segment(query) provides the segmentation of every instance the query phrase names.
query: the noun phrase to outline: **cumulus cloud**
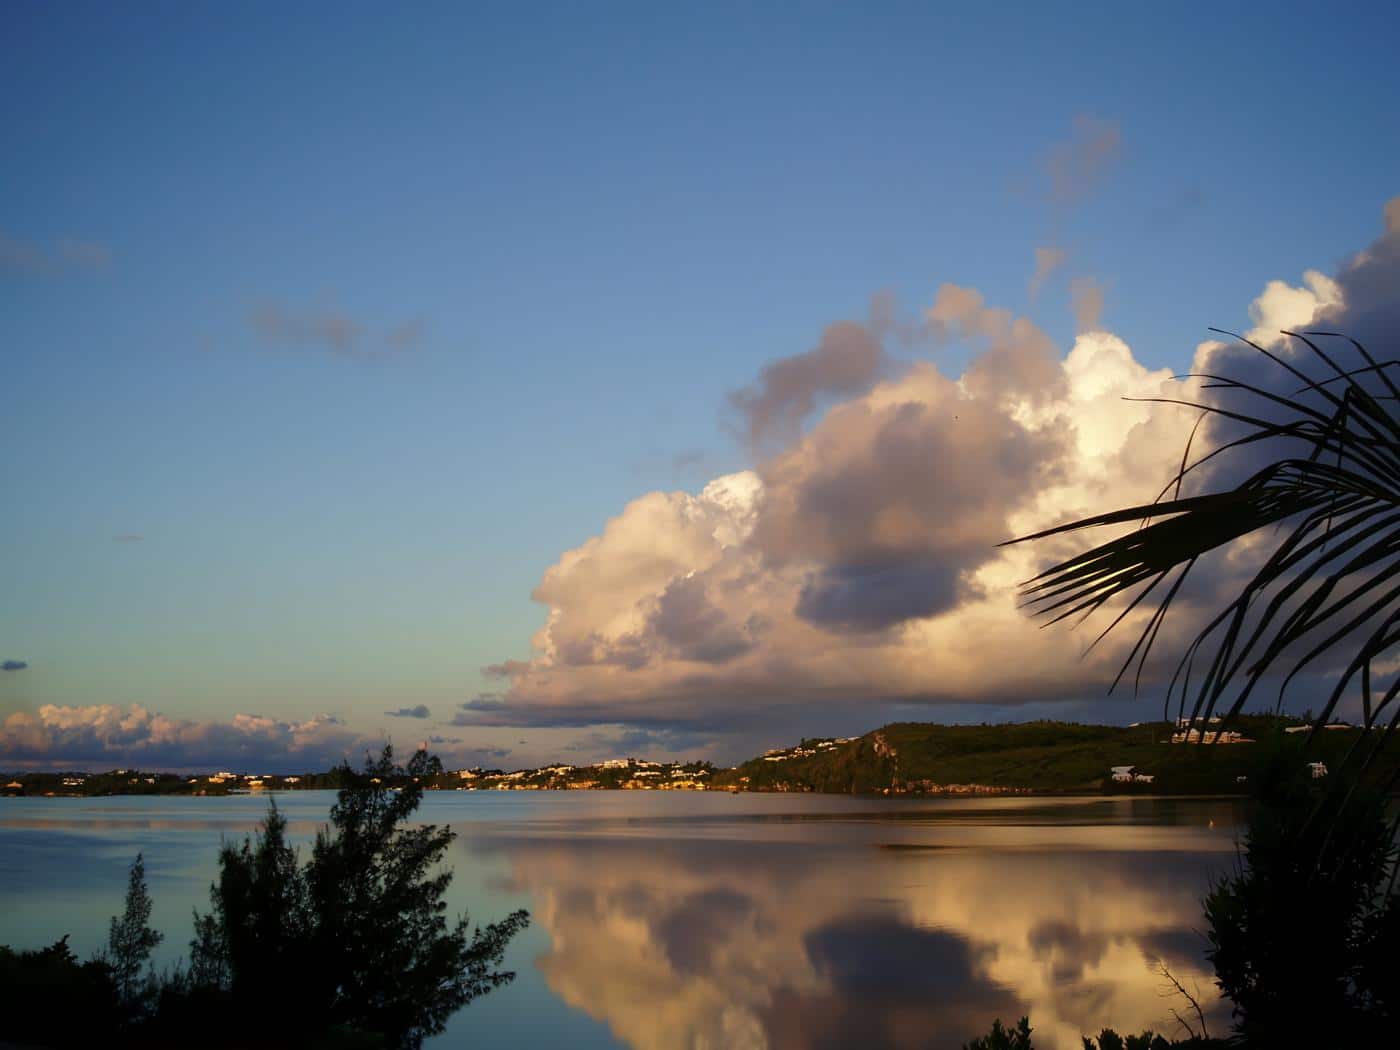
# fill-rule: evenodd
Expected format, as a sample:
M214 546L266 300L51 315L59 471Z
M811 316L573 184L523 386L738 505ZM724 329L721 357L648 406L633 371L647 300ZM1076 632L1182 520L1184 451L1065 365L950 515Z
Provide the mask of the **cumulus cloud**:
M998 542L1111 507L1151 501L1176 470L1198 412L1132 398L1197 400L1214 395L1195 380L1144 367L1125 342L1098 325L1096 294L1070 347L1062 348L1030 320L987 302L976 289L947 283L924 312L930 334L970 346L973 355L959 376L919 359L830 405L803 431L791 422L816 408L809 391L835 389L815 379L811 353L769 365L747 399L756 420L784 420L785 443L747 470L714 479L697 493L656 491L643 495L546 571L533 596L549 611L528 659L504 661L489 670L510 680L503 702L459 713L462 723L730 728L767 713L895 703L1009 704L1103 696L1146 614L1138 609L1100 646L1084 656L1089 636L1043 629L1017 607L1016 583L1101 537L1078 536L998 549ZM1389 346L1400 312L1400 206L1392 205L1385 234L1332 278L1310 270L1299 287L1270 282L1250 309L1257 336L1278 343L1278 327L1325 324ZM1258 552L1246 545L1216 559L1178 599L1158 644L1160 654L1175 653L1251 567ZM1196 358L1230 374L1256 375L1258 357L1237 357L1238 344L1203 345ZM1165 655L1146 680L1171 666Z
M6 672L23 670L28 667L27 661L8 659L0 664L0 671L6 671Z
M137 705L66 706L45 704L35 712L17 712L0 720L0 768L101 769L132 767L154 770L208 770L222 768L275 774L327 769L345 760L357 765L367 754L377 754L385 742L381 736L360 734L333 715L319 714L303 720L285 720L253 714L238 714L226 721L199 721L172 717ZM509 749L468 746L461 738L436 736L428 739L449 767L476 765L505 757Z
M431 717L431 712L427 705L421 704L411 707L402 707L396 710L384 712L387 716L420 719L426 719Z
M893 310L885 297L875 300L871 322L840 321L827 327L817 345L806 352L777 360L763 368L756 383L730 394L730 402L742 417L741 434L753 450L763 450L773 443L786 444L798 434L801 425L824 397L848 396L861 392L875 382L892 365L881 342L887 326L893 323Z
M0 764L81 768L109 768L117 764L164 770L221 766L281 772L327 767L346 758L356 760L374 743L349 730L338 718L323 714L295 723L252 714L238 714L226 722L202 722L173 718L136 705L125 708L112 705L64 706L45 704L36 713L22 712L9 715L0 725Z
M111 261L111 249L103 243L69 238L60 238L48 244L11 236L0 230L0 272L23 276L38 276L76 270L95 270L105 268Z
M422 320L411 320L389 328L376 343L367 325L339 310L312 308L296 310L275 302L264 302L253 307L248 316L248 322L254 333L269 344L317 348L346 359L365 361L382 360L415 347L422 341L426 330Z
M1063 396L1066 381L1059 366L1060 350L1047 334L1026 317L1016 317L1009 309L987 305L980 290L945 282L939 288L932 306L926 312L927 325L936 339L966 341L982 348L957 383L972 396L1003 405L1020 400L1039 402Z
M695 717L741 718L753 707L856 699L1006 701L1063 697L1105 685L1116 666L1112 647L1081 663L1077 645L1039 631L1016 609L1015 582L1032 574L1045 551L995 549L999 541L1101 506L1105 499L1150 499L1178 456L1193 417L1120 400L1177 392L1169 373L1144 369L1121 341L1105 332L1083 334L1065 357L1033 323L985 304L978 292L950 285L939 291L929 321L982 348L961 376L949 377L927 361L829 409L810 429L754 469L717 478L698 493L653 492L634 500L596 536L549 568L533 596L550 610L531 659L496 666L512 680L505 704L491 713L491 721L694 723Z

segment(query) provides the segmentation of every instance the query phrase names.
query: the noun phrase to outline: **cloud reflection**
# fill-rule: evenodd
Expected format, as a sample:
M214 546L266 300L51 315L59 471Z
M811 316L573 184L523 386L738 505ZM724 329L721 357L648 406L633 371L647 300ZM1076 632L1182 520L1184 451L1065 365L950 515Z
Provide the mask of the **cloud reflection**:
M1119 847L1066 851L938 847L922 849L837 848L808 842L640 841L632 839L514 840L502 844L512 865L514 888L531 893L535 918L552 936L552 948L537 961L551 989L568 1003L607 1024L622 1042L639 1050L675 1048L959 1047L998 1016L1008 1020L1030 1013L1038 1047L1077 1049L1082 1035L1103 1028L1172 1030L1171 999L1156 966L1162 959L1190 989L1195 981L1208 1000L1215 991L1202 955L1200 899L1222 853L1120 852ZM1228 1021L1219 1006L1213 1019L1222 1032Z

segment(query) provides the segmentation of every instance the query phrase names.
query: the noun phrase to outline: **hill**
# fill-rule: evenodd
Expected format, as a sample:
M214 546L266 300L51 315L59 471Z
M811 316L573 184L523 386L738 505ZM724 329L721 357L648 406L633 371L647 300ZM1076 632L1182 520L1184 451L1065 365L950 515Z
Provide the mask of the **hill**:
M716 771L713 787L736 790L906 794L1111 791L1162 794L1244 793L1265 762L1281 752L1287 760L1336 764L1361 735L1361 730L1341 726L1320 732L1309 747L1297 720L1253 714L1236 719L1229 728L1241 742L1202 744L1172 741L1182 733L1173 723L1160 722L1124 727L1047 721L988 725L890 724L857 738L805 740L796 747L774 750L731 769ZM1112 767L1132 767L1129 780L1113 780ZM1386 757L1393 766L1400 757L1400 749L1392 742ZM1220 728L1215 724L1204 727L1207 735Z

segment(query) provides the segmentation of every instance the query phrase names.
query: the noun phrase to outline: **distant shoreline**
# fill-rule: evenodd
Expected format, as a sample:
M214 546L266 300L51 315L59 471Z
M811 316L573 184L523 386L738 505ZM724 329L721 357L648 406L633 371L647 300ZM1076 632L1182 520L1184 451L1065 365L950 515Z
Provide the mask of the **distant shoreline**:
M1310 733L1301 719L1266 714L1239 716L1227 725L1215 719L1199 724L1156 722L1123 727L1047 721L987 725L891 724L858 737L805 739L793 746L772 749L732 768L717 767L707 761L663 762L625 757L585 766L562 764L510 771L479 768L451 770L435 765L420 780L429 791L618 790L831 794L864 797L995 797L1081 795L1120 797L1245 797L1268 763L1280 760L1305 764L1317 778L1341 760L1363 730L1340 723L1325 727L1333 732ZM0 795L86 798L143 795L209 797L339 788L347 771L343 768L319 772L277 775L230 771L181 775L120 768L101 773L42 771L0 773ZM1391 740L1379 763L1390 770L1400 766L1400 741Z

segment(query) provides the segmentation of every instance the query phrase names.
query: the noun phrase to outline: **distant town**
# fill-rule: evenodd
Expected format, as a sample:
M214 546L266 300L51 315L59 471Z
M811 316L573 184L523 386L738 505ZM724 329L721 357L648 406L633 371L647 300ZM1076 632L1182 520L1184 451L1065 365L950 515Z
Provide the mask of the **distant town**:
M622 756L591 765L556 764L530 769L444 768L435 758L421 780L426 790L487 791L595 790L816 792L897 796L1087 792L1175 794L1248 792L1251 778L1282 751L1320 778L1362 731L1339 721L1314 734L1301 719L1266 714L1241 716L1226 725L1217 718L1107 726L1045 721L994 725L892 724L858 737L810 738L788 747L772 749L735 767L717 767L708 761L662 762ZM118 795L216 796L339 788L344 769L286 775L244 770L181 774L122 768L101 772L32 771L0 773L0 796L87 797ZM1400 765L1400 748L1386 740L1384 760Z
M211 773L190 775L148 772L134 769L117 769L99 773L27 772L1 775L7 778L0 790L10 795L81 796L150 794L210 796L338 788L343 777L339 771L285 775L225 770ZM707 790L714 769L708 762L662 763L623 757L588 767L563 764L513 771L479 768L440 771L421 778L427 790Z

